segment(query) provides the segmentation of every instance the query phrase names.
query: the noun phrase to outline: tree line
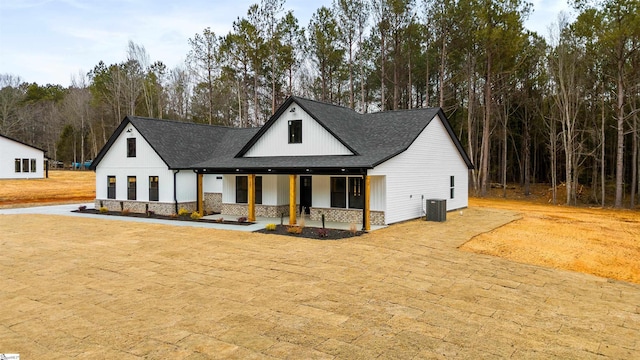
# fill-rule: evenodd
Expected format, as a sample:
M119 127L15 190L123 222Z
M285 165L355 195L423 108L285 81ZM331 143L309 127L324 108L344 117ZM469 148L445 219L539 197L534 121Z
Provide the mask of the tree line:
M249 7L246 16L234 20L229 34L215 34L209 27L187 40L190 48L184 63L170 69L161 61L152 61L143 45L129 42L125 61L108 65L101 61L88 74L78 74L69 87L22 82L18 75L0 74L0 132L45 148L51 158L69 162L93 157L127 114L227 126L246 127L261 126L289 94L346 106L362 112L441 106L475 165L469 184L476 195L485 196L492 185L500 184L506 197L506 183L518 182L528 196L532 183L551 183L553 202L605 204L635 208L638 200L640 157L638 119L640 96L640 3L636 0L572 0L577 16L573 22L561 13L546 37L525 29L523 24L531 12L531 4L518 0L334 0L332 6L316 9L307 25L300 24L293 12L285 10L285 0L263 0Z

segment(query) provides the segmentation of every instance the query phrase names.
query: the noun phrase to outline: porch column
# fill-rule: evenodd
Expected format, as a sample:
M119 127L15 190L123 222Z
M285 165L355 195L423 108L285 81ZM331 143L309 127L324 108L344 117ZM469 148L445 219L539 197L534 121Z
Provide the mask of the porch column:
M201 173L197 173L197 210L201 217L202 216L204 215L204 211L203 190L203 174Z
M289 177L290 202L290 204L289 225L296 225L296 214L297 210L296 197L296 175L294 174L290 174Z
M249 174L248 177L248 221L253 222L255 222L255 174Z
M370 177L369 175L365 175L364 204L364 219L363 228L366 232L370 230Z

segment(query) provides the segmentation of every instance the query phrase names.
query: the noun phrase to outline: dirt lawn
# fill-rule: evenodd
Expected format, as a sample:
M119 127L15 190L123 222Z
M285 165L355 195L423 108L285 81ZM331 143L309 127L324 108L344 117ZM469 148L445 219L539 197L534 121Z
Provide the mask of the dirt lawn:
M349 240L319 241L272 235L166 225L133 223L119 220L39 215L0 215L0 353L19 353L24 359L192 359L215 358L244 359L346 359L503 358L640 359L640 285L545 267L523 264L491 256L462 251L457 248L471 238L522 218L514 211L476 207L449 214L446 224L413 220Z
M40 204L52 204L78 202L93 201L95 198L95 172L91 171L75 171L49 170L49 179L19 179L15 180L9 179L0 179L0 208L19 207Z
M509 196L519 200L505 200L497 198L470 198L470 207L505 209L517 212L519 216L518 220L498 229L479 235L460 247L462 250L502 257L515 261L582 272L615 279L640 283L640 229L640 211L595 209L547 205L548 187L541 185L535 188L529 202L516 191L510 191ZM91 171L50 171L50 179L24 180L0 180L0 208L84 201L92 201L95 197L95 173ZM494 197L502 193L499 189L492 189Z
M470 207L516 210L520 215L520 219L501 227L475 237L461 247L462 250L497 256L520 262L548 266L587 273L609 278L640 283L640 211L582 208L536 204L520 201L471 198Z

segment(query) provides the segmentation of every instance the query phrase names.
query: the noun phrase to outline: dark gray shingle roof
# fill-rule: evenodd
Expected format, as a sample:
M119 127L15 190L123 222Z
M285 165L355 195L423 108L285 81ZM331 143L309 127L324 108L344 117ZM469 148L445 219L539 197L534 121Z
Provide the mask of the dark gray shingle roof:
M262 128L244 129L194 124L190 123L129 116L124 120L93 163L95 167L118 135L130 121L171 169L204 169L215 172L232 172L238 169L266 170L293 169L372 168L406 150L437 114L442 119L448 132L468 166L472 169L472 165L441 110L437 108L391 111L368 114L360 114L350 109L334 105L296 97L289 97L285 102ZM312 156L242 157L280 116L293 101L309 114L356 155Z

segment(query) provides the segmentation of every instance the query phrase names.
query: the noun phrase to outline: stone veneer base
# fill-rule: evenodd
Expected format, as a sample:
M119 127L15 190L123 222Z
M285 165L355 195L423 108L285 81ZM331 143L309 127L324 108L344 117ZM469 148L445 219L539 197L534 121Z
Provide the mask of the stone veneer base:
M204 193L204 210L208 212L212 212L221 213L222 211L222 193Z
M171 215L175 213L175 203L138 201L110 199L96 199L94 203L96 210L103 206L107 208L110 211L118 211L127 210L134 213L144 213L147 211L152 211L159 215ZM191 212L196 211L196 202L178 202L178 209L183 208Z
M323 213L325 216L325 221L362 224L363 210L359 209L328 208L316 208L312 207L310 213L310 219L316 221L321 221ZM370 217L371 225L385 225L384 211L370 211Z
M256 204L255 217L262 217L279 218L283 214L285 216L289 216L289 205L266 205ZM248 217L248 204L237 204L223 203L221 213L224 214Z
M310 211L310 219L316 221L321 221L322 214L326 215L324 220L332 222L353 223L362 224L362 209L322 208L316 208L312 207ZM279 218L284 212L284 216L289 216L289 204L285 205L278 205L274 206L266 205L256 205L256 217L266 217ZM224 203L222 206L222 214L241 216L248 216L248 204L238 204ZM385 225L385 217L383 211L370 211L370 219L372 225Z

